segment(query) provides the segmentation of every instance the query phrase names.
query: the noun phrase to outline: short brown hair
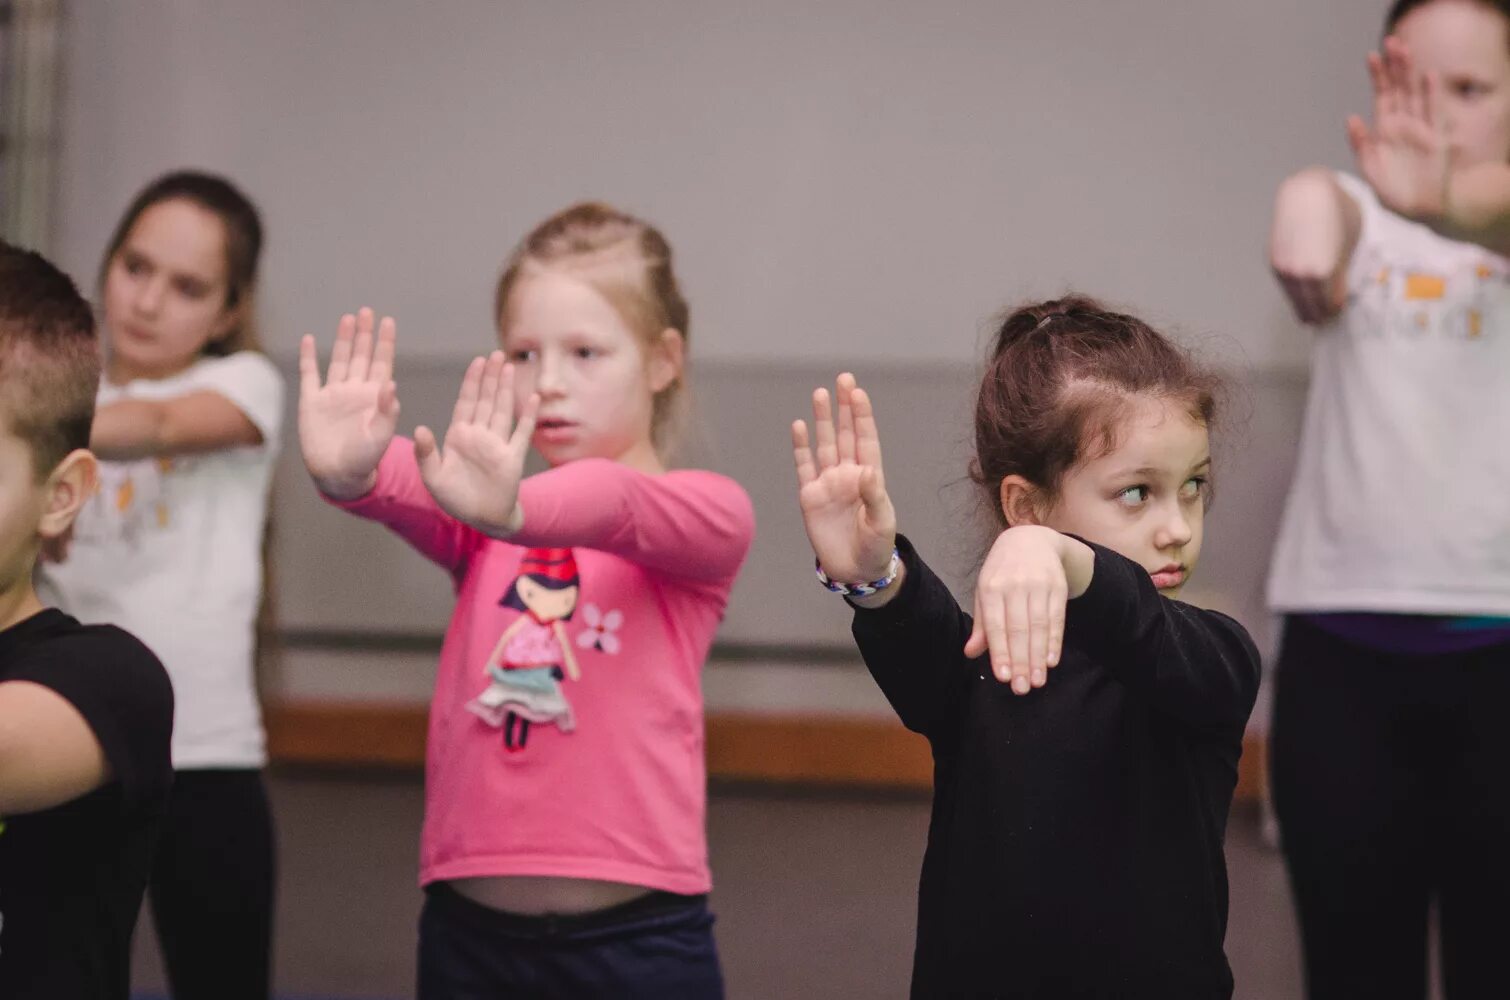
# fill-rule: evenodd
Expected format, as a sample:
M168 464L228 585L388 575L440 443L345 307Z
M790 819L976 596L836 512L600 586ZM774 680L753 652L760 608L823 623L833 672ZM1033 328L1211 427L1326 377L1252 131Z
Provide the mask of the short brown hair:
M101 368L93 314L71 279L39 254L0 243L0 417L9 431L29 445L38 481L44 480L72 450L88 447Z
M1080 295L1018 307L1003 319L996 335L978 396L975 415L976 452L970 478L981 487L999 524L1007 524L999 496L1002 479L1017 474L1033 485L1047 503L1055 501L1065 473L1086 460L1108 453L1118 445L1118 429L1129 404L1139 397L1170 399L1182 404L1191 417L1209 428L1216 416L1221 379L1200 367L1170 340L1136 317L1108 310L1095 300Z
M649 223L602 202L582 202L557 213L536 226L513 251L497 284L494 316L501 333L505 328L510 295L528 266L563 267L579 272L616 310L649 349L666 329L678 330L686 344L689 336L689 310L674 273L671 247L663 235ZM654 398L653 431L658 446L663 448L675 419L686 377L685 372Z

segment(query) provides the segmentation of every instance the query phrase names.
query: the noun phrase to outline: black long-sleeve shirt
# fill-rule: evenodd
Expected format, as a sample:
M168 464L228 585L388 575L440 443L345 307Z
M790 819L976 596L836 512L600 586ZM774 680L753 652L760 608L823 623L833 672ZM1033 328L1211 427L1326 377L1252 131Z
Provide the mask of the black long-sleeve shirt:
M930 739L935 763L933 809L920 886L912 997L1093 997L1228 998L1234 985L1223 947L1229 905L1223 839L1244 733L1260 680L1259 655L1245 630L1230 618L1160 596L1145 569L1096 544L1093 580L1084 594L1068 603L1062 658L1043 688L1021 697L996 680L985 657L964 657L971 619L903 537L898 540L908 573L896 598L880 609L856 609L853 632L867 665L905 725Z

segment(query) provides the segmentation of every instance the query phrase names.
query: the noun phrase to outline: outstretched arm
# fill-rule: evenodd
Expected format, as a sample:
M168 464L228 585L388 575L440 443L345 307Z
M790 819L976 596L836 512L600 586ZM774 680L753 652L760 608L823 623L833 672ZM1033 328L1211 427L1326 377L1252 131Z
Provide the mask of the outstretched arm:
M1343 190L1329 169L1313 166L1286 179L1277 191L1269 242L1270 265L1298 318L1304 323L1320 325L1335 317L1347 300L1346 274L1363 226L1359 205Z
M0 684L0 817L30 813L52 808L82 796L102 786L110 777L110 768L98 739L80 712L60 694L40 684L27 681L12 681Z

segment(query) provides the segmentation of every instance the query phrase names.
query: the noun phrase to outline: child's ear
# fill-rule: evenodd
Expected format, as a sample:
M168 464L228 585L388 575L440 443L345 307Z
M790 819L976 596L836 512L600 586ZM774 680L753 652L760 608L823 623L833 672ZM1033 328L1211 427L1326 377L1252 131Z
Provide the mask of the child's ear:
M673 328L663 330L650 352L649 365L650 386L653 393L659 394L680 379L684 371L685 355L685 338L681 332Z
M43 515L38 527L39 534L45 539L54 539L63 536L71 526L80 509L97 488L97 458L86 449L76 449L65 457L49 476L45 487L47 494Z
M1014 474L1003 478L999 490L1002 510L1008 526L1035 525L1041 523L1041 498L1040 491L1022 476Z

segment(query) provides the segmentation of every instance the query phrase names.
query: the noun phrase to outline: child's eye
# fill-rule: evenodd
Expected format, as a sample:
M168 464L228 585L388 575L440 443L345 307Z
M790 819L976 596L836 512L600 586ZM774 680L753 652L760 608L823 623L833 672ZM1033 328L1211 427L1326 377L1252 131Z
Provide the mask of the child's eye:
M1480 83L1469 81L1465 81L1455 84L1452 88L1457 95L1464 98L1475 98L1483 96L1489 90L1486 86Z
M1182 493L1186 499L1198 499L1206 494L1208 483L1208 478L1201 476L1188 479L1182 488Z
M508 352L507 357L509 361L518 364L527 363L534 360L536 356L536 352L532 349L516 349Z
M1150 490L1146 485L1137 485L1126 488L1118 493L1116 499L1127 507L1135 507L1145 502L1149 498Z
M577 358L584 360L589 360L598 356L600 352L596 348L585 346L577 348L574 353Z
M185 280L175 284L180 294L187 298L196 300L204 297L207 293L208 289L198 282Z
M132 256L128 256L123 260L123 265L128 274L135 276L140 276L148 271L148 267L145 261L140 258Z

